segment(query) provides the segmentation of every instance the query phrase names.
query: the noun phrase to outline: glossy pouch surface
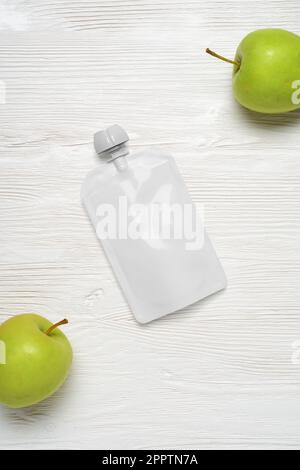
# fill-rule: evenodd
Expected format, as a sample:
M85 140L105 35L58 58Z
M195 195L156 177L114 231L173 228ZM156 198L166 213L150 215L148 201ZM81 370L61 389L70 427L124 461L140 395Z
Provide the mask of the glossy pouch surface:
M125 158L119 146L117 156L90 173L85 180L82 189L82 200L126 298L137 320L141 323L146 323L176 311L224 288L226 284L225 275L216 254L193 205L186 187L171 156L150 150Z

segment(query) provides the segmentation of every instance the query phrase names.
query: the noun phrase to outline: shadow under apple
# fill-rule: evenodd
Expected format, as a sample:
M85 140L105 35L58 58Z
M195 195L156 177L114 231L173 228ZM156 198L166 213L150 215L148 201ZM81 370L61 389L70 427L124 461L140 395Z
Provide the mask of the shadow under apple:
M17 426L24 425L33 425L37 423L40 425L39 420L43 417L48 417L52 415L56 415L61 416L62 410L66 409L66 404L68 401L72 392L73 384L72 376L70 375L63 384L53 395L34 405L22 408L10 408L3 405L1 407L1 421L7 419L10 423L14 422ZM52 419L51 422L44 426L49 428L49 433L52 429L53 425Z
M262 127L266 128L283 127L288 126L290 127L295 126L299 126L300 131L300 109L299 109L285 113L277 114L267 114L255 112L248 109L242 106L233 98L234 104L233 103L234 110L240 118L242 120L244 120L251 125L255 127L262 128Z

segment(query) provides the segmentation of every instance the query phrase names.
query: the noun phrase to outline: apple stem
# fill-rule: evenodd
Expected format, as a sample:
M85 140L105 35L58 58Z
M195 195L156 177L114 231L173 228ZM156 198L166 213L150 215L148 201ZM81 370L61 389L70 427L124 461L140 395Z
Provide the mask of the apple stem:
M52 325L45 333L46 335L50 335L53 331L54 330L58 327L65 324L68 324L68 320L66 319L64 319L59 322Z
M224 61L228 63L230 63L238 67L240 67L240 63L237 61L228 59L216 53L208 48L206 49L206 53L210 54L212 56Z

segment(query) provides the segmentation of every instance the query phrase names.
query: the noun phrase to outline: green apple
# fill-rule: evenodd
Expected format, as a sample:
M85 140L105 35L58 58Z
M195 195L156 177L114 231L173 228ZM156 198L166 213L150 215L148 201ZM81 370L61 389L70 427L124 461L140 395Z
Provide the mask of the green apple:
M62 384L66 378L72 361L72 348L67 338L57 327L68 322L64 320L54 325L43 317L33 314L24 314L13 317L5 322L0 327L0 339L3 358L0 362L0 403L13 408L19 408L28 406L38 403L53 394Z
M234 60L227 59L207 49L208 53L234 65L233 74L233 89L235 97L240 104L249 109L257 112L274 114L292 111L300 107L300 90L298 91L300 84L300 37L293 33L280 29L261 29L248 34L239 45Z

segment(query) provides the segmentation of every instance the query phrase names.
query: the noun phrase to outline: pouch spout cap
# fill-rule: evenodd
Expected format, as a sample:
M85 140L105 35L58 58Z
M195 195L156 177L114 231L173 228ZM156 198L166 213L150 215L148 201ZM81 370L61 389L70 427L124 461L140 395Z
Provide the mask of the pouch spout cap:
M126 143L129 139L129 137L125 130L121 126L117 125L113 125L102 131L97 132L94 136L94 145L96 153L100 154L107 151Z

